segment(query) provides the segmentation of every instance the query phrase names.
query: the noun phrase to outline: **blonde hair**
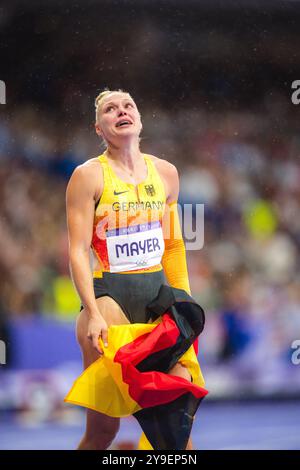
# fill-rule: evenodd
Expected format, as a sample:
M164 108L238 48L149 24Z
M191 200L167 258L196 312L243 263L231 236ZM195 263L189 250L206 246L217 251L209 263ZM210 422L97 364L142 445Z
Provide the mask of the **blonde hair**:
M96 121L97 124L98 120L98 115L100 108L101 103L105 97L109 95L109 94L116 93L116 92L128 94L130 97L130 95L128 92L121 89L115 90L111 90L107 88L106 88L96 97L95 102Z

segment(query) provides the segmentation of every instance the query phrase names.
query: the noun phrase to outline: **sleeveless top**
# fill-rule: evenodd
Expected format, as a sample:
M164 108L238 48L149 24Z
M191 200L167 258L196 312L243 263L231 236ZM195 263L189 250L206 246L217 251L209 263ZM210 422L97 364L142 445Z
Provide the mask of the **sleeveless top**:
M162 270L161 260L164 250L164 242L162 228L162 220L166 203L166 197L164 185L150 156L143 154L144 159L147 166L147 178L137 185L125 182L117 176L113 169L109 164L106 155L102 154L98 157L103 169L103 175L104 179L103 192L95 209L92 242L92 248L101 266L101 270L94 273L97 277L101 277L102 272L108 272L129 274L133 272L150 272Z

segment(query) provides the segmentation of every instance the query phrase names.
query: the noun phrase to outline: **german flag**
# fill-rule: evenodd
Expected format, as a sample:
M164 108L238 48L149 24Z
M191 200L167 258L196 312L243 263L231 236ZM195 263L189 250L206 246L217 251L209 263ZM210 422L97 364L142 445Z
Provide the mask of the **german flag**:
M133 324L110 326L108 332L108 348L103 348L104 354L81 374L66 397L65 401L90 408L113 417L122 417L133 415L139 423L153 449L162 450L185 450L191 430L194 416L201 401L208 392L203 388L204 381L193 344L203 329L205 320L203 309L183 290L162 285L156 299L146 306L153 320L150 324ZM191 375L191 382L178 376L168 375L168 371L178 362L186 367Z

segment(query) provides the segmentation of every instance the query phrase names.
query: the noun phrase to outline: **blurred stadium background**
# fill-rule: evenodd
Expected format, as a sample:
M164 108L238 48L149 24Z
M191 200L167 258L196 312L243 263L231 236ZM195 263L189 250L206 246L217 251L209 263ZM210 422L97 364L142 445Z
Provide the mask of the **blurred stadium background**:
M94 130L94 98L103 87L127 89L135 99L143 117L142 150L176 163L181 177L181 203L205 203L205 242L203 250L187 252L192 293L206 310L206 329L200 340L200 360L210 394L199 410L193 433L195 448L266 448L299 449L300 365L292 364L293 342L300 339L300 284L299 261L300 229L300 107L291 102L292 82L300 78L300 4L295 1L171 1L53 0L45 2L12 0L0 6L1 78L6 84L6 104L0 106L0 338L6 345L6 364L0 367L0 449L75 448L84 426L84 411L63 404L62 398L81 369L80 356L74 337L74 322L80 303L69 277L65 206L66 183L76 165L102 152ZM115 447L134 448L139 434L138 426L130 419L124 420Z

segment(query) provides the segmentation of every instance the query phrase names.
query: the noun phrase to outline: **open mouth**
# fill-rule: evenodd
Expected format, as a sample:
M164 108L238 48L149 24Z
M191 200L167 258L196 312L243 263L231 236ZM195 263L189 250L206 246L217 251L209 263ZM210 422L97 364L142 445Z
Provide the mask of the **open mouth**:
M121 121L116 124L116 127L122 127L130 125L132 125L132 122L128 121L130 120L125 119Z

